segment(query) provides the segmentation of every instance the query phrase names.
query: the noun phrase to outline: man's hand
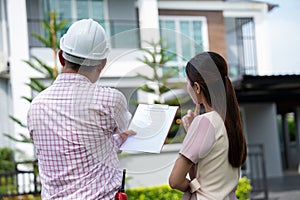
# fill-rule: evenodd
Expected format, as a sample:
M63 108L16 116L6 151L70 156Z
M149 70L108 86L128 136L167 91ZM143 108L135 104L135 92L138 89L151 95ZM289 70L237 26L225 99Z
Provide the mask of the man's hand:
M136 135L136 132L132 130L128 130L118 135L121 137L121 138L123 142L126 141L129 135Z
M200 109L200 104L196 104L195 111L193 112L192 110L188 110L187 114L182 118L183 125L186 131L188 131L189 128L191 123L192 123L193 119L198 115L199 115Z

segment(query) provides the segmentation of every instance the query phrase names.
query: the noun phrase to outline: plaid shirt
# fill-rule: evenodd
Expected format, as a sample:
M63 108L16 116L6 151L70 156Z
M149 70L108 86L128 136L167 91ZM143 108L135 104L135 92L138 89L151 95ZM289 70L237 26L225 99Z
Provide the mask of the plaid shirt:
M42 185L42 199L82 199L86 200L91 199L114 199L114 196L121 184L122 175L117 154L122 141L118 134L126 130L131 116L126 107L127 103L123 94L117 90L110 88L104 88L92 83L84 76L77 74L64 73L59 75L53 85L40 93L32 102L28 115L28 127L30 135L34 142L36 153L39 163L39 169Z

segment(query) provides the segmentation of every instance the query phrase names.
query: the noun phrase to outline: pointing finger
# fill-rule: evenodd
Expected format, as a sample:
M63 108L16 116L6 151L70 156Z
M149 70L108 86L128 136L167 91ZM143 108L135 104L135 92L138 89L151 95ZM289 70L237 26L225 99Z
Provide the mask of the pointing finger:
M188 110L187 115L189 116L193 116L193 114L192 110Z

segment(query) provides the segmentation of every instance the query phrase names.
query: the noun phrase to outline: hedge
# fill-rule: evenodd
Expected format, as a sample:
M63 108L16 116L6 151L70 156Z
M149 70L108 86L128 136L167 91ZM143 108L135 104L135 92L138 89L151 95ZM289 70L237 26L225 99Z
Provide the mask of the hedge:
M153 199L162 200L171 200L169 199L176 200L180 200L183 194L183 193L177 190L172 189L167 185L160 185L162 186L145 187L131 188L126 190L126 192L128 196L128 200L155 200Z
M176 200L180 200L183 194L183 193L177 190L172 189L167 185L159 185L161 186L145 187L140 187L127 189L126 192L128 196L128 200L171 200L169 199ZM246 177L242 177L239 181L237 190L236 191L237 199L240 200L249 200L250 198L250 193L252 188L250 184L250 180Z

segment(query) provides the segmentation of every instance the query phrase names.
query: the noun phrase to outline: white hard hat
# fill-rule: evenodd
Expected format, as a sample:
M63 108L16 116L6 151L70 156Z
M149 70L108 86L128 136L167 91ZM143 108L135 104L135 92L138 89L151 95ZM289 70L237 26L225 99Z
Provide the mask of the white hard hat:
M87 65L88 66L93 66L99 64L101 60L106 59L109 51L109 49L107 44L107 40L105 32L102 26L98 23L92 19L82 19L72 24L68 30L63 36L60 40L60 47L63 52L63 57L67 60L74 63Z

